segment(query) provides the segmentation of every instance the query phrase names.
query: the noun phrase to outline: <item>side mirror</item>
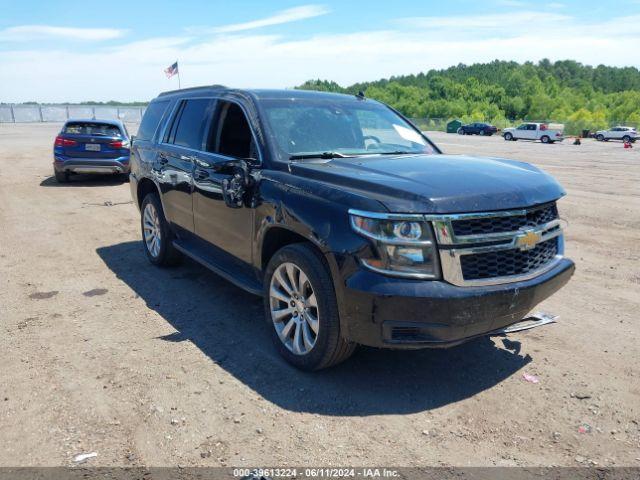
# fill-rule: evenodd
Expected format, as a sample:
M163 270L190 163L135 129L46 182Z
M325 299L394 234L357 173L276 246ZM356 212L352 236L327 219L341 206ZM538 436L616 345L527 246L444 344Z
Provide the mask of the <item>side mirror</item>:
M231 208L240 208L245 204L247 192L252 186L254 182L250 174L251 168L257 166L257 161L254 159L235 159L220 165L220 171L224 171L228 170L232 177L222 181L222 194L226 205Z

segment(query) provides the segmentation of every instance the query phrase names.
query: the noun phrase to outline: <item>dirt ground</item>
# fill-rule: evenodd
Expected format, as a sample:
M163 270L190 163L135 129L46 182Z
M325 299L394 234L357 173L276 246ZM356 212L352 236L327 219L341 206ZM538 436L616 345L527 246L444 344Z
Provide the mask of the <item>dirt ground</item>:
M577 273L567 286L540 307L561 317L557 324L503 338L485 338L452 349L399 352L361 348L348 363L313 375L296 371L281 360L270 343L260 301L191 261L168 271L152 267L144 256L140 240L138 211L130 201L129 184L108 178L79 178L64 186L52 180L51 145L60 125L38 124L0 126L0 466L72 465L75 454L97 452L87 464L99 466L221 465L226 466L349 466L640 465L640 144L630 152L616 142L546 145L435 133L431 136L445 152L507 157L532 162L559 178L569 194L560 203L561 214L569 222L566 253L577 262ZM524 373L537 375L539 384L523 381Z

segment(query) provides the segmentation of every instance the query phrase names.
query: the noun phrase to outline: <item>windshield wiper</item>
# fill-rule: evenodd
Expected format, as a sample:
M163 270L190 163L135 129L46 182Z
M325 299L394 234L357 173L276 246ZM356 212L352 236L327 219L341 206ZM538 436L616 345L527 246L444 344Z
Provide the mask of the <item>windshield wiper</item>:
M418 152L414 152L398 150L399 151L389 151L377 152L377 154L382 155L409 155L418 154Z
M318 158L322 159L345 158L349 158L353 156L349 155L346 155L339 152L334 152L329 151L325 152L322 152L307 154L292 155L288 158L291 160L298 160Z

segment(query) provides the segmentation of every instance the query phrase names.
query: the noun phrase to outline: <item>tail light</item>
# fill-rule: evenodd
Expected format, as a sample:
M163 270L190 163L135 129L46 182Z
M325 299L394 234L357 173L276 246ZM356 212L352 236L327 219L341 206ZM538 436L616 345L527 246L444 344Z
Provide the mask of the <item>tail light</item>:
M118 140L109 143L109 146L115 149L129 148L129 143L124 141Z
M57 136L55 140L55 146L64 147L76 146L77 142L74 140L68 139L61 136Z
M556 137L558 137L562 136L562 133L561 132L557 132L556 135Z

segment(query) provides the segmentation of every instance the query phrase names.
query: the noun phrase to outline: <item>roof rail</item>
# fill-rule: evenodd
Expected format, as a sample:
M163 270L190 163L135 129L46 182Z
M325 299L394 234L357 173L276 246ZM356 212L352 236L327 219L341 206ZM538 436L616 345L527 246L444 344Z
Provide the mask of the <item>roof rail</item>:
M186 92L198 90L211 89L224 89L229 88L223 85L215 84L214 85L190 87L188 88L172 90L163 92L158 95L159 97L176 93L181 92Z

